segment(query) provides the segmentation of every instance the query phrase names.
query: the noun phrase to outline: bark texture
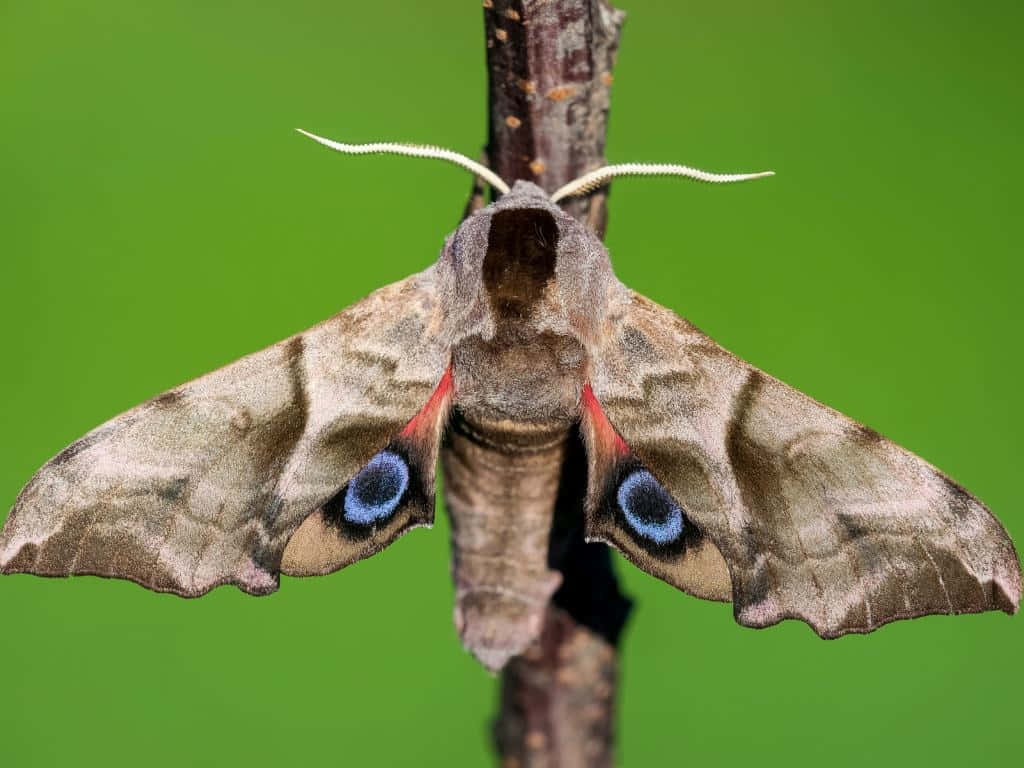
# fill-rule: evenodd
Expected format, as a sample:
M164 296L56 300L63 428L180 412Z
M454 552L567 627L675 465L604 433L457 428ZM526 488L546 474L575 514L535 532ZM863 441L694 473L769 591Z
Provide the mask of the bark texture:
M489 77L489 156L491 168L509 183L521 178L532 181L550 192L579 176L604 164L604 148L614 61L624 14L603 0L483 0ZM604 190L566 202L565 209L602 235L606 218Z
M582 508L587 468L578 436L573 434L567 444L549 545L549 566L562 573L562 584L546 612L540 640L503 668L500 710L494 725L495 743L504 768L553 768L557 766L608 766L614 763L615 692L618 671L616 645L629 611L629 601L621 595L611 565L610 552L604 544L585 544L582 535ZM486 155L490 167L509 183L524 178L550 191L605 163L604 151L613 69L624 13L603 0L483 0L489 81L489 140ZM603 237L607 220L607 188L565 202L564 208ZM478 193L469 208L482 202Z

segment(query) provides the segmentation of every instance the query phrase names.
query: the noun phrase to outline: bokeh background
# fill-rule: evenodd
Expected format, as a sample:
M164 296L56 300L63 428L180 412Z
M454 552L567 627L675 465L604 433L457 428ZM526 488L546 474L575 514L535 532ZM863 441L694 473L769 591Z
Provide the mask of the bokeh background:
M353 142L386 139L439 143L475 155L486 138L484 50L479 2L290 2L13 0L0 5L0 319L2 334L0 504L5 511L36 467L83 432L143 399L313 324L378 287L428 265L459 217L469 186L467 175L434 162L336 156L293 133L297 126ZM607 243L622 280L688 317L737 354L910 447L980 495L1023 543L1021 347L1022 6L1012 2L668 2L620 0L628 17L616 72L608 148L609 160L681 162L719 171L776 169L774 180L718 189L669 179L616 182ZM255 600L228 586L194 602L100 579L0 578L0 739L4 766L361 765L486 765L498 684L460 648L452 625L446 521L416 532L372 560L323 579L284 579L280 593ZM870 636L825 642L796 622L757 632L734 624L729 606L689 598L619 560L619 572L637 604L623 644L619 752L624 765L1020 765L1023 619L996 614L895 623Z

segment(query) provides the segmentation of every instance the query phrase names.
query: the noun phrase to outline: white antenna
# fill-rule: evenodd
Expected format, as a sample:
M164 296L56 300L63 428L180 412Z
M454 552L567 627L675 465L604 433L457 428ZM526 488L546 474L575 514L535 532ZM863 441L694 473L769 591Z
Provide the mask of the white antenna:
M775 175L773 171L738 174L714 174L687 166L667 164L640 164L632 163L605 166L582 176L558 189L551 195L550 200L555 203L567 197L585 194L605 184L613 178L619 176L634 175L681 176L709 183L726 183L744 181L766 177Z
M432 146L382 142L357 145L340 143L308 132L302 129L295 129L300 133L327 147L346 154L363 154L384 153L443 160L459 166L482 178L502 194L507 194L510 190L509 186L496 174L485 166L463 155L448 149Z

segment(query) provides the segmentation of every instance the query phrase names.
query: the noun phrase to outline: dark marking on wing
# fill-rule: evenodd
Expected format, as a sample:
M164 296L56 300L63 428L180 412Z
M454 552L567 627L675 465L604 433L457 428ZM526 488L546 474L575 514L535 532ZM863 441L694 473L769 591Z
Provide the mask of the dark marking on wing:
M367 415L366 417L352 420L334 427L321 437L325 450L332 452L346 460L356 456L371 456L386 446L392 436L401 430L401 425Z
M40 547L32 543L26 543L21 547L17 553L0 571L4 574L31 571L35 563L38 561L40 553Z
M69 462L81 453L102 442L116 430L127 428L131 423L131 414L123 416L118 422L109 423L95 429L59 452L48 464L58 467Z
M653 364L659 361L659 356L647 336L639 329L631 325L625 325L621 334L620 343L629 352L632 359L638 362Z
M771 512L781 498L781 490L778 486L778 478L762 448L754 443L747 434L746 425L751 409L763 386L763 374L752 369L733 403L731 417L727 428L726 447L731 465L742 494L745 506L749 509L762 508Z
M91 433L66 447L59 452L51 461L52 465L59 466L65 464L73 459L80 453L98 442L99 436Z
M169 501L176 501L182 497L188 484L188 477L180 477L173 480L167 484L157 489L157 495L162 499Z
M276 591L280 582L280 572L283 550L278 541L264 543L257 538L250 545L250 556L254 564L267 574L274 580L275 586L266 590L266 594Z
M839 528L845 536L847 540L855 540L872 534L872 531L867 527L854 515L843 513L838 513L836 518Z
M964 609L959 606L969 606L986 603L986 591L975 575L960 558L944 549L934 548L930 553L938 571L942 576L942 580L945 592L948 596L952 606L950 613L961 613Z
M286 353L292 385L293 402L298 405L301 415L303 429L308 419L309 409L309 398L306 390L305 373L302 365L305 345L302 335L298 335L288 342L286 349Z
M949 496L949 503L950 509L958 519L966 519L971 513L972 504L974 500L970 493L963 487L940 472L936 472L937 477L944 486Z
M257 507L256 516L262 524L265 530L270 530L284 505L284 500L278 493L273 492L267 500L262 498L257 501Z
M748 604L757 604L766 600L771 594L777 590L777 585L775 576L766 561L758 568L748 573L747 572L740 574L742 580L742 592ZM738 613L741 606L740 601L734 601L734 613ZM753 533L747 533L748 540L753 537Z
M882 442L885 438L877 431L870 427L860 424L855 424L852 430L854 439L862 443L868 444Z
M543 209L528 208L499 211L491 219L487 250L482 269L484 285L490 297L492 309L500 316L515 319L527 317L547 285L554 277L557 254L558 227L551 213Z
M251 458L262 466L266 477L278 477L283 470L285 464L304 434L309 415L309 402L302 362L305 346L302 336L296 336L286 344L285 353L292 390L292 395L280 417L261 427L259 434L250 435L248 441ZM256 496L249 506L245 518L258 520L264 531L273 536L282 533L275 528L284 502L275 494L269 495L262 493ZM245 429L243 435L250 432L251 426Z
M184 397L182 393L177 390L170 390L153 398L150 402L151 405L155 407L167 407L175 405Z
M114 430L125 429L132 423L135 417L130 414L125 414L115 423L108 424L95 429L80 439L63 449L51 460L51 464L58 467L67 463L83 452L105 440ZM149 402L150 407L163 408L171 407L183 399L182 393L176 390L170 390L152 398Z
M726 435L727 454L746 509L758 511L757 527L743 543L756 560L756 552L766 550L778 553L783 548L778 545L779 532L793 529L791 502L784 491L781 458L751 436L748 422L753 409L764 388L767 376L756 369L749 369L747 378L734 401ZM815 570L809 568L808 573L820 600L824 592ZM791 556L802 561L807 560L807 553L801 548ZM754 603L747 597L736 602ZM771 564L766 561L762 568L772 569Z
M626 430L628 425L632 425L651 422L651 418L657 417L658 413L648 413L650 403L657 402L662 393L671 394L675 391L693 391L693 386L687 386L698 374L674 370L656 374L648 373L641 379L641 393L637 395L621 395L608 398L605 403L606 408L614 408L636 419L632 422L620 417L619 425ZM693 415L697 406L692 400L685 397L674 397L675 412L687 417Z

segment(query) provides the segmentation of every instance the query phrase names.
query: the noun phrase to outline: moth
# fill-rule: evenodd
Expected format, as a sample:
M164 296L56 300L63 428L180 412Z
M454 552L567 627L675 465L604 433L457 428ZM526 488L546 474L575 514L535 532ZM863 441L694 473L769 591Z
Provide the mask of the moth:
M347 145L306 134L343 153L390 152L449 160L486 179L501 197L468 216L445 242L436 264L374 293L324 323L148 401L93 430L45 463L21 492L0 534L1 572L62 576L85 574L128 579L157 591L195 598L224 583L258 596L276 591L281 576L325 575L376 553L411 529L432 525L438 459L451 523L456 625L463 645L494 671L534 640L561 575L550 565L548 547L563 464L577 440L586 454L581 527L587 540L608 543L641 569L693 596L732 603L736 621L753 628L799 618L825 638L870 631L888 622L927 614L1017 610L1022 586L1017 554L1004 528L980 501L924 460L735 357L685 320L618 282L601 240L557 204L627 173L670 173L712 182L745 180L765 174L715 175L682 166L608 166L549 194L526 180L509 186L486 168L448 150L389 144Z

